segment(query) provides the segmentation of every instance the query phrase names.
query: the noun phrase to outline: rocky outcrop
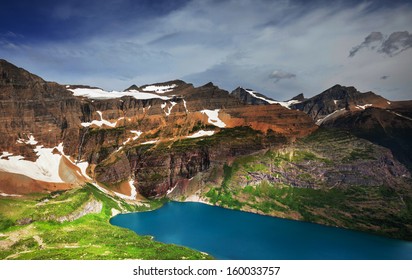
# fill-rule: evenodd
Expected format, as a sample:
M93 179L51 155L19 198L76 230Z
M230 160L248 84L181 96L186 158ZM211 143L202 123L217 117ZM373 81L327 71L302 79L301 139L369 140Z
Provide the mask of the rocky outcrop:
M88 201L78 209L72 213L68 215L56 218L57 222L73 221L82 217L88 214L95 213L100 213L103 207L102 201L98 201L94 199L91 199Z
M386 108L390 103L388 100L372 92L361 93L355 87L347 87L339 85L336 85L331 88L313 97L292 105L289 107L303 111L316 121L322 119L331 114L341 109L350 110L362 109L362 106L371 107L369 106Z
M231 95L235 97L241 101L245 104L252 105L266 105L270 103L264 99L270 99L258 93L254 93L254 97L250 92L250 90L246 90L242 87L238 87L233 92L232 90ZM259 96L264 98L258 98L255 96Z
M371 107L364 110L353 111L349 111L345 114L337 118L333 118L322 123L323 127L344 129L350 131L355 135L368 140L379 145L389 148L397 159L404 164L412 171L412 160L410 156L412 153L412 144L410 140L412 137L412 118L408 117L408 113L412 112L412 106L408 107L406 103L401 107L393 106L392 109L384 109Z

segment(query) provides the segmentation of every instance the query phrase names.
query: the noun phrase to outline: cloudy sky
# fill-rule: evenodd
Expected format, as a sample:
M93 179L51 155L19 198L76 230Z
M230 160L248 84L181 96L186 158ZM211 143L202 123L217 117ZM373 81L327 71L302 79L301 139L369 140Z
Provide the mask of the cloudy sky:
M176 79L181 79L199 86L210 81L223 88L230 91L239 86L251 88L278 100L286 100L302 92L309 97L319 93L335 84L352 85L363 91L371 90L393 100L412 99L412 1L345 1L319 0L315 1L293 0L141 0L70 0L66 1L44 0L3 1L0 13L0 57L28 70L47 80L66 84L84 84L101 87L107 90L122 90L133 84L139 85Z

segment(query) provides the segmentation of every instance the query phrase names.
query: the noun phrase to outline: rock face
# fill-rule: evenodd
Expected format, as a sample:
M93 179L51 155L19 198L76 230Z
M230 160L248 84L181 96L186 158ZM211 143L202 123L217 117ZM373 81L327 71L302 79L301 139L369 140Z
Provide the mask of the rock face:
M23 139L27 140L31 135L45 146L52 147L57 145L64 140L68 146L77 144L78 132L78 126L80 125L81 113L79 110L81 103L62 86L56 83L47 82L36 76L1 59L0 62L0 146L3 151L7 151L13 153L19 153L31 158L30 152L24 144L16 143L19 139Z
M410 155L412 154L412 118L408 117L408 111L412 113L412 105L407 111L404 104L400 109L396 103L391 103L391 109L384 109L372 107L359 111L349 111L339 117L328 120L322 123L322 127L337 128L344 129L351 132L357 136L368 140L379 145L389 148L397 159L404 164L412 171L412 159Z
M362 109L362 106L371 107L369 106L386 108L388 105L388 100L371 92L362 93L358 91L353 87L345 87L340 85L336 85L331 88L313 97L292 105L291 108L300 110L306 112L310 117L316 121L324 118L338 110L351 110Z
M307 113L319 126L329 128L337 128L349 131L355 135L390 149L396 158L407 166L409 170L412 170L412 145L410 139L412 139L412 102L408 101L390 101L372 92L361 93L353 87L344 87L336 84L335 86L313 97L291 105L290 107Z
M197 88L180 80L141 86L132 86L123 92L106 92L100 89L86 86L65 86L46 81L1 59L0 64L0 178L4 179L0 191L9 194L22 194L34 191L54 191L93 181L108 189L134 198L136 190L145 197L163 196L170 193L184 194L186 190L195 191L209 181L220 181L223 167L239 156L248 155L267 149L281 147L313 133L319 128L313 121L323 118L321 126L352 130L359 136L384 146L395 136L400 142L395 141L396 146L403 147L398 151L392 150L401 162L408 164L410 147L410 108L408 102L391 102L372 93L360 93L351 87L336 86L310 99L305 99L302 94L294 98L292 102L277 102L255 92L238 88L230 94L210 83ZM12 164L22 165L30 167L30 172L20 173ZM284 175L300 187L291 165L289 175ZM207 176L195 184L191 180L200 176ZM35 178L51 178L47 182ZM391 159L381 163L391 165ZM341 110L342 114L334 115L337 110Z
M238 87L233 92L232 90L231 95L235 97L241 101L245 104L252 105L266 105L270 103L264 99L270 99L256 92L254 97L250 92L250 90L246 90L242 87ZM262 97L264 98L258 98L255 96Z
M100 89L86 86L65 86L46 81L3 60L0 63L0 150L3 154L0 161L0 171L4 171L1 162L10 166L10 160L19 161L23 157L25 161L36 162L35 172L47 175L48 169L37 147L54 149L48 159L59 156L69 161L68 165L73 169L71 173L65 170L64 182L68 183L67 188L78 182L80 174L86 182L89 176L107 188L122 189L125 182L134 179L134 185L144 196L161 196L177 186L183 187L191 177L216 165L221 165L229 158L250 153L281 142L291 141L309 134L317 129L312 120L303 113L286 109L278 105L264 105L257 111L251 106L246 106L236 97L210 83L198 88L179 80L139 87L135 85L120 93L106 92ZM229 132L240 127L246 127L248 140L239 141L240 136ZM24 184L13 193L24 193ZM9 193L13 186L3 186Z

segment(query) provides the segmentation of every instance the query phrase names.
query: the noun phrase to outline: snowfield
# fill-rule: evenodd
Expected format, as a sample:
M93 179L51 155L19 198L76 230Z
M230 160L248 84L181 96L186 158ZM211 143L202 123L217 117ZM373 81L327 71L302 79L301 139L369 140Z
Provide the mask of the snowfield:
M187 138L198 138L206 136L212 136L214 133L214 131L207 131L201 130L193 134L186 137Z
M75 163L67 156L63 153L63 143L60 143L57 147L45 148L42 144L33 149L38 158L34 161L25 160L23 156L18 155L14 155L8 152L3 152L0 158L0 171L16 174L24 175L35 180L53 183L64 183L59 174L60 163L62 158L63 157L67 158L73 165L77 166L80 170L79 174L85 178L91 180L91 179L86 172L88 166L88 162L83 162Z
M366 104L364 105L357 105L356 108L361 110L365 110L368 106L369 107L373 106L373 104Z
M146 92L146 91L160 93L164 93L168 92L173 91L174 88L178 86L175 84L171 84L173 85L158 86L154 85L150 85L143 88L142 90Z
M74 89L68 89L72 91L74 96L87 97L85 98L101 100L119 98L126 96L130 96L136 99L142 100L153 99L158 99L167 100L171 97L157 95L157 94L145 92L140 92L136 90L125 91L121 92L117 91L105 91L101 89L79 88Z
M91 121L93 122L85 122L80 124L84 127L88 127L94 124L95 125L101 127L104 125L108 126L113 128L116 127L117 123L117 121L113 123L104 119L101 111L96 111L99 115L100 117L100 121L96 120ZM118 121L123 119L123 117L122 117L118 119Z
M53 150L58 147L52 148L44 148L41 144L34 149L38 157L35 162L24 160L24 156L17 155L11 156L10 153L4 152L0 159L0 170L5 172L24 175L33 179L46 182L59 183L65 182L60 178L59 173L59 167L62 154L54 154ZM3 155L7 154L7 160Z
M219 119L218 114L220 109L216 109L214 110L202 110L201 113L206 114L208 117L208 121L209 123L221 128L227 127L226 126L226 125L223 121Z

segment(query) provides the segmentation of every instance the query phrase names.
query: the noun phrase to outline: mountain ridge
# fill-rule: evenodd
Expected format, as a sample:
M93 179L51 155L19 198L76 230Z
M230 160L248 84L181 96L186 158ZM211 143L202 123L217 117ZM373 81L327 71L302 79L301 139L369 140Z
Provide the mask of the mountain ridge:
M42 162L58 156L65 160L67 175L57 174L55 170L54 178L67 178L59 180L53 188L58 188L59 183L67 186L89 181L89 177L104 184L117 185L114 189L121 193L129 194L147 179L141 177L147 176L133 169L136 165L130 157L134 146L156 146L182 141L202 140L210 135L222 133L225 129L247 126L251 128L252 134L263 133L264 137L258 138L263 142L277 134L292 141L309 133L317 128L304 113L290 111L277 105L268 105L264 111L256 112L253 106L244 106L238 99L211 83L196 88L180 80L138 87L144 91L109 92L93 87L65 86L50 82L44 82L39 88L36 81L29 78L24 86L4 85L0 88L1 105L5 110L0 120L0 133L3 137L0 141L0 149L4 152L1 160L5 165L4 170L11 170L11 164L24 163L31 166L36 175L28 175L48 180L46 175L42 175L43 169L47 168ZM166 176L157 182L158 186L150 186L160 192L144 192L155 196L163 195L185 176L182 168L176 171L180 175ZM224 154L245 154L254 144L247 147L241 144L219 142L228 149ZM8 71L29 75L30 73L7 63ZM202 157L201 146L189 151L198 157ZM123 183L131 180L136 177L141 182L125 187ZM183 153L183 166L191 163L192 159ZM219 154L208 149L222 149L211 144L205 153ZM238 145L237 152L231 150L231 145ZM174 163L169 162L164 171L171 168ZM266 144L259 143L256 147L263 148ZM51 153L45 154L46 149L52 149ZM124 164L117 164L116 157ZM160 164L153 158L152 164ZM201 159L196 164L203 165ZM201 166L194 170L204 170ZM143 192L148 186L140 188ZM13 96L22 97L16 100Z
M107 91L92 86L64 85L45 81L16 66L7 64L0 73L0 132L0 198L12 196L20 197L40 193L68 192L91 184L107 195L131 204L138 204L165 198L176 200L201 201L229 208L269 215L367 231L404 239L412 240L412 192L410 147L412 110L412 101L392 102L371 92L361 93L354 88L336 85L314 97L306 98L301 94L287 101L276 101L249 89L238 89L231 93L211 83L197 87L180 80L130 87L124 91Z

